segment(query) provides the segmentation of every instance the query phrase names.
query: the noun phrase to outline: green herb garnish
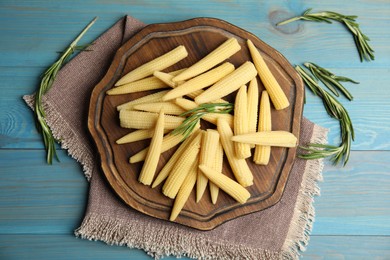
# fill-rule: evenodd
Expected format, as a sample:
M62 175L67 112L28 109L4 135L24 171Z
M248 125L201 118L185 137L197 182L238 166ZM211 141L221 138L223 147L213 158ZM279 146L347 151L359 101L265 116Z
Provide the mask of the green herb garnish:
M337 164L344 160L344 167L349 159L351 144L354 139L354 131L352 122L347 111L341 103L333 96L328 92L319 86L316 80L313 79L304 69L299 66L294 67L300 75L307 86L315 95L321 98L324 106L328 114L339 121L340 127L341 142L339 146L320 144L309 144L305 147L300 147L308 152L299 155L300 158L307 159L316 159L329 157L334 164Z
M349 82L357 84L359 84L359 82L357 82L349 78L341 76L338 76L334 74L328 70L321 67L315 64L310 62L303 63L311 72L314 76L316 78L320 80L332 93L338 97L340 95L339 94L338 90L342 92L349 100L352 100L353 98L352 94L339 82Z
M358 50L359 55L361 61L365 60L369 61L374 59L374 51L369 44L370 39L364 34L360 31L359 25L356 21L357 16L353 15L344 15L339 13L328 11L321 12L317 13L309 13L313 9L309 8L300 16L294 17L290 19L280 22L276 25L283 25L294 21L301 20L320 22L332 23L332 21L337 21L345 25L352 34L354 38L355 44Z
M55 142L60 142L54 138L52 132L47 123L45 119L46 115L42 103L42 98L52 86L58 72L61 68L69 59L73 53L77 50L82 50L89 45L81 46L77 46L77 43L95 22L98 18L94 18L75 39L64 51L58 60L51 65L43 74L38 91L35 95L35 107L34 112L36 120L36 127L38 131L42 134L42 136L47 154L47 163L52 165L52 159L54 155L58 161L58 158L55 147Z
M233 103L206 103L204 104L200 104L198 107L180 114L179 116L185 116L189 115L181 124L181 125L174 129L172 133L173 135L182 134L185 140L188 136L193 130L200 121L203 116L209 113L213 113L226 114L232 112L234 107Z

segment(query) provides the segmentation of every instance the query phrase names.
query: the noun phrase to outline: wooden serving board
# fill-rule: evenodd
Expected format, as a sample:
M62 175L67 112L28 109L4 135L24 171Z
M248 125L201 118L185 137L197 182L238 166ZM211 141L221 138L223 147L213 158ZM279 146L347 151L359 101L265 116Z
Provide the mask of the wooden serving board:
M162 184L154 189L137 181L143 163L129 164L129 157L149 145L150 139L129 144L117 145L115 141L132 130L121 128L119 124L117 106L136 98L152 93L151 91L115 96L109 96L104 93L113 87L115 82L121 77L133 69L171 50L179 45L184 45L190 53L188 57L165 71L171 71L182 68L188 67L203 57L230 37L235 37L243 48L228 60L237 67L246 61L251 60L249 52L246 46L246 40L250 39L261 52L271 70L287 95L291 105L286 109L278 111L272 108L272 130L285 130L291 132L299 138L300 125L303 108L303 101L304 91L302 81L290 64L281 54L247 31L221 20L210 18L198 18L181 22L162 24L152 24L141 30L117 51L115 58L106 75L94 89L91 97L88 124L91 133L101 157L101 166L106 177L114 192L129 206L148 215L165 220L169 219L173 201L162 194L161 190ZM224 222L246 214L262 210L271 206L279 201L282 194L296 155L296 148L278 148L272 147L270 163L266 166L260 166L253 163L251 159L246 160L254 176L254 185L248 188L252 196L243 206L221 191L216 205L211 204L208 188L199 204L195 202L195 189L175 222L202 230L210 230ZM178 147L174 147L160 156L158 171L163 167ZM230 167L225 157L223 172L234 179ZM236 92L225 98L233 103ZM215 126L203 123L202 128L215 128ZM265 89L259 79L259 92Z

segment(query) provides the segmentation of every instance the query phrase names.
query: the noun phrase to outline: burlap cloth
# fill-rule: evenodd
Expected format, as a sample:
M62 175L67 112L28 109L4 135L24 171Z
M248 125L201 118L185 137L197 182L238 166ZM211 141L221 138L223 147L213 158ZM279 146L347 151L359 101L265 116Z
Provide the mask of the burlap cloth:
M109 244L122 245L142 249L152 256L158 258L165 255L186 256L193 258L220 259L290 259L298 258L300 252L306 248L314 219L313 197L319 194L317 183L321 178L322 160L308 161L297 159L291 173L282 198L279 203L265 210L232 220L210 231L200 231L177 224L149 217L130 208L118 199L104 180L99 164L99 158L87 129L88 105L91 91L104 75L117 49L136 32L143 27L143 23L126 15L94 42L93 51L80 53L74 58L60 71L52 88L43 99L47 115L47 121L57 139L61 140L62 147L68 150L69 154L83 165L84 172L90 183L89 200L84 219L81 225L75 232L76 236L92 240L100 240ZM301 130L301 143L314 142L326 143L327 130L303 118ZM33 105L33 95L23 97L29 105Z

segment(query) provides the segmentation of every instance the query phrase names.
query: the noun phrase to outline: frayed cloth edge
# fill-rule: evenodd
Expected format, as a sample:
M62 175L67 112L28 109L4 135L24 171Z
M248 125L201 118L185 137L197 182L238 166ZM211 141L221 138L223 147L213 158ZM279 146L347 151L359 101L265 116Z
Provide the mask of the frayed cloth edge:
M54 139L60 140L60 144L61 148L67 150L68 155L73 158L82 165L84 174L88 181L90 181L94 167L93 157L92 152L86 146L82 145L83 141L78 138L77 134L72 131L71 128L62 117L60 113L56 112L54 108L47 101L42 103L44 109L46 113L46 121L48 125L52 132ZM35 99L35 95L27 95L23 96L24 100L31 109L34 110Z
M304 173L294 209L293 215L288 233L287 234L285 242L282 248L282 255L281 259L297 259L300 257L301 253L305 251L308 245L315 218L314 197L320 195L320 189L318 183L323 180L322 173L324 165L323 159L318 159L316 160L307 160ZM316 143L327 144L327 136L328 130L317 125L314 125L312 137L309 143Z

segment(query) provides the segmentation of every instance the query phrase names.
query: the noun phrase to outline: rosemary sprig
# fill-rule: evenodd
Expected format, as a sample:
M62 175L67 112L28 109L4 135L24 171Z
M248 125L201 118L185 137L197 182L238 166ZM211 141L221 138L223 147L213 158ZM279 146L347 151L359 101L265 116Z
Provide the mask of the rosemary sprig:
M321 67L320 66L310 62L306 62L305 64L304 62L305 67L309 69L313 75L323 83L332 93L338 97L340 95L339 94L338 90L342 92L344 95L346 97L351 101L353 98L352 94L339 82L349 82L357 84L359 84L359 82L357 82L349 78L342 76L338 76L326 69Z
M180 114L180 116L185 116L189 115L181 124L181 125L176 128L172 131L172 134L182 134L185 140L188 136L193 130L200 121L203 116L209 113L217 113L224 114L232 112L235 106L231 103L206 103L204 104L200 104L198 107Z
M374 55L374 51L367 41L371 41L360 29L359 24L355 21L358 16L352 15L345 15L338 13L330 11L326 11L315 13L309 13L313 9L309 8L300 16L294 17L284 21L278 23L277 26L286 24L294 21L301 20L320 22L332 23L332 21L337 21L345 25L352 34L360 57L361 62L364 60L370 61L375 59Z
M93 25L97 19L96 16L83 30L64 51L57 61L55 62L43 73L39 88L35 96L35 107L34 111L36 122L36 126L37 130L41 133L44 143L47 154L47 163L52 165L52 159L54 155L58 161L58 158L55 147L55 142L60 142L54 138L52 132L47 123L45 117L46 116L44 108L42 104L42 98L48 91L51 87L59 71L64 64L68 61L71 56L76 50L80 50L84 49L87 45L81 46L77 46L77 44L82 37L89 29Z
M351 144L354 139L354 131L352 122L346 109L337 99L328 92L319 86L318 84L304 69L297 65L295 68L300 75L307 86L314 94L321 98L324 106L328 114L339 121L340 127L341 142L339 146L320 144L308 144L307 147L300 147L308 152L298 156L305 159L315 159L329 157L334 164L337 164L344 160L344 167L348 161L350 153Z

